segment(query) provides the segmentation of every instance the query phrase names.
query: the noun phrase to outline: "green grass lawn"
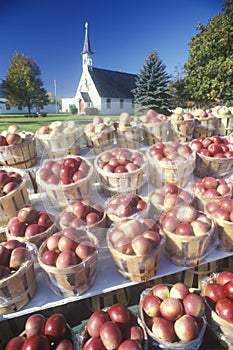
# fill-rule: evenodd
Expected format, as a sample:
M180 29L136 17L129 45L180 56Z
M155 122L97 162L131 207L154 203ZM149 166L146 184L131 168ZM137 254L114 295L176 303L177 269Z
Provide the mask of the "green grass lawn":
M35 133L36 130L40 128L40 126L47 125L54 121L76 120L79 125L83 128L86 124L92 121L94 116L81 115L61 114L46 114L48 115L43 117L39 116L26 117L25 115L0 115L0 132L7 129L9 125L15 124L19 126L22 130L29 131ZM107 116L112 120L118 120L120 116Z

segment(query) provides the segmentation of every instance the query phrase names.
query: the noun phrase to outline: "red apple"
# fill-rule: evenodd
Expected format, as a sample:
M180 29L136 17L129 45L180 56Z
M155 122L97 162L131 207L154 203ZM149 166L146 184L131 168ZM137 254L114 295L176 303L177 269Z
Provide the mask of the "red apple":
M169 288L166 284L160 283L159 283L154 286L153 285L152 291L153 295L158 297L162 300L163 300L169 297L170 296L170 292Z
M130 339L125 339L127 340L123 340L120 345L119 344L118 350L141 350L143 349L141 344L136 340Z
M25 333L27 338L32 337L30 336L42 334L44 333L44 330L46 319L42 314L37 314L37 313L28 317L25 324Z
M58 313L54 313L56 314L53 314L46 320L44 328L44 334L52 338L53 339L55 338L60 339L64 338L66 333L66 320L63 314Z
M203 300L201 296L197 294L193 293L189 293L183 300L183 304L184 308L186 314L196 317L199 317L203 315L205 311L205 305Z
M160 317L155 317L154 319L153 317L152 332L155 336L156 337L161 340L164 341L171 343L171 342L175 341L176 335L174 329L173 323L170 321L164 318Z
M4 349L7 350L21 350L23 349L23 345L25 341L26 338L23 336L16 336L14 337L8 341Z
M152 294L148 294L147 296L146 294L142 301L142 306L143 310L147 316L151 317L155 317L160 316L160 306L161 302L160 298Z
M189 289L188 289L187 285L182 282L176 282L172 287L171 285L170 293L170 297L179 299L183 300L189 293Z
M31 224L27 226L25 230L25 234L24 234L26 238L32 237L43 232L44 232L44 228L41 226L37 224Z
M230 280L226 283L224 285L224 290L225 294L228 298L233 299L233 279L231 280Z
M215 282L211 283L208 283L203 289L203 296L204 296L208 299L212 301L216 302L221 299L225 297L224 287L221 285Z
M85 342L83 346L83 350L105 350L105 348L100 338L98 337L92 337L90 338Z
M94 252L95 251L95 247L89 242L80 242L77 246L75 250L76 255L82 260L84 260L91 256Z
M100 329L103 324L108 321L110 321L109 315L108 312L107 312L103 310L97 310L92 313L87 322L87 330L90 336L93 337L99 337L100 333Z
M22 265L23 264L29 259L30 253L28 249L24 247L16 247L11 253L9 264L9 266L11 269L15 269L15 270L19 269Z
M42 255L41 259L43 263L47 265L56 266L57 256L58 258L59 252L60 251L52 250L49 250L45 251Z
M145 255L149 253L151 249L151 245L149 240L142 234L143 235L139 235L134 238L133 239L131 243L132 245L133 251L134 249L135 254L140 255Z
M196 321L195 318L189 315L184 315L179 318L179 319L175 321L174 326L175 332L177 336L180 340L184 342L188 342L192 340L197 336L198 332L198 326Z
M119 303L114 303L116 304L111 305L108 310L108 314L111 320L111 321L115 322L118 326L122 326L129 325L130 321L130 312L128 308L124 305Z
M166 319L170 321L174 321L176 320L183 315L184 311L182 303L179 299L168 297L161 302L160 307L160 311L162 316Z
M120 329L116 323L112 321L107 321L101 326L100 331L100 338L104 345L107 350L110 350L117 349L122 341L122 334Z
M25 206L18 211L17 216L19 220L19 221L29 223L27 224L33 223L37 216L37 209L31 206Z
M217 278L216 279L217 283L221 285L225 285L228 281L233 280L233 272L231 271L225 270L227 271L223 271L217 274Z
M64 268L68 267L72 265L76 265L78 262L78 258L74 251L70 250L63 250L58 256L56 262L56 267L59 268Z
M220 317L228 322L233 323L233 300L232 300L228 298L222 298L217 301L215 306L215 310L219 317Z

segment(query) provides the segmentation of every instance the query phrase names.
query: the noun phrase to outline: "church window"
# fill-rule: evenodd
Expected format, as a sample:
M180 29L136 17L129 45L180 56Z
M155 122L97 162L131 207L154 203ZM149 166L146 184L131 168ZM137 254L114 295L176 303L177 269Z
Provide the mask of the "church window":
M107 103L107 107L106 105L107 109L111 109L111 99L109 98L108 97L106 101Z
M124 108L124 100L122 99L120 99L120 107L121 109Z

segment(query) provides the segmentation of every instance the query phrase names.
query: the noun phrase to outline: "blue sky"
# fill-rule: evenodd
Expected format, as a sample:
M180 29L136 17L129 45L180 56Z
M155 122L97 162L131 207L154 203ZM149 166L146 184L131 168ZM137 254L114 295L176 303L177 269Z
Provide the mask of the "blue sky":
M180 70L189 57L189 41L197 33L196 29L197 23L207 24L208 20L222 10L222 1L218 0L116 0L68 0L64 1L48 0L0 0L0 31L1 35L0 56L0 80L5 79L10 62L16 51L32 58L40 68L42 80L47 91L54 92L54 80L56 81L57 95L64 97L74 97L82 71L81 62L81 53L83 46L85 21L89 22L89 35L93 57L93 66L113 70L118 70L129 73L138 74L149 54L155 49L165 65L168 74L175 74L176 67Z

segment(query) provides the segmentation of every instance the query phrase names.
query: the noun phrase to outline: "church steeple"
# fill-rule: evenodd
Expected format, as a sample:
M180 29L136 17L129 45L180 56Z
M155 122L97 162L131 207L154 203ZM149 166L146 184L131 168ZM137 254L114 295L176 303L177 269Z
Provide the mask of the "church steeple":
M86 21L85 26L85 36L84 40L83 51L81 52L82 56L82 60L83 68L86 67L92 66L92 58L93 52L91 51L89 38L88 31L88 24Z

